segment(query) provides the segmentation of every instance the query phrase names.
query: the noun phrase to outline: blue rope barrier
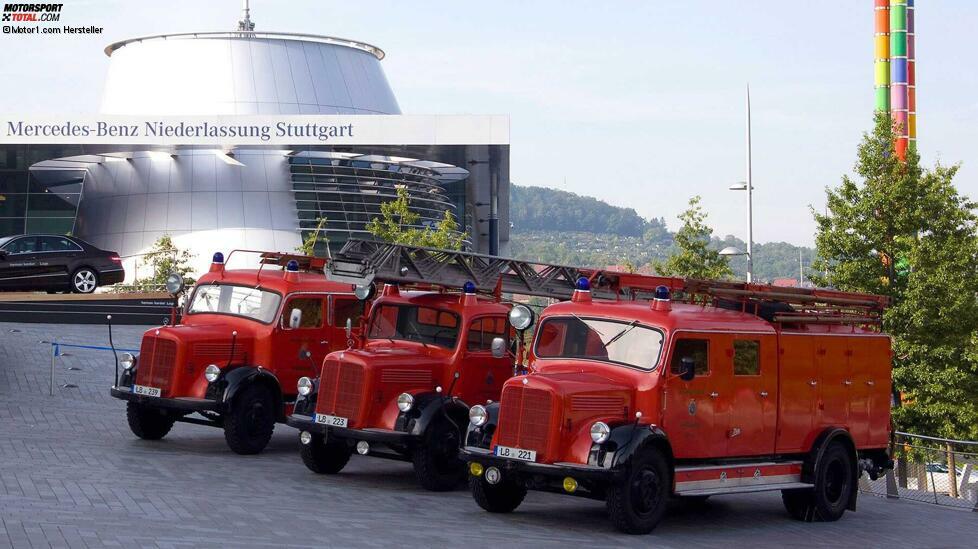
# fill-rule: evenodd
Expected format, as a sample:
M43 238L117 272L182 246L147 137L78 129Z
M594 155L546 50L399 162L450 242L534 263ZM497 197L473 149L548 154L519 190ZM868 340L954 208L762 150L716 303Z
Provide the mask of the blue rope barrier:
M49 342L54 348L55 356L60 356L60 351L61 347L79 348L84 349L113 351L114 350L110 347L88 345L70 344L54 342ZM115 351L132 352L139 352L139 349L120 348L116 348Z

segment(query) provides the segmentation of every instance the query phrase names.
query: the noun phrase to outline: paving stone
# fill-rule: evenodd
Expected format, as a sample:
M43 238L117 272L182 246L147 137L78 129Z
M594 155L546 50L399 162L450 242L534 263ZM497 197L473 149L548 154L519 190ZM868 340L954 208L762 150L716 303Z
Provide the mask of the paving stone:
M268 449L258 456L239 456L229 451L219 429L178 423L163 441L152 442L136 439L127 428L123 403L108 395L115 365L110 352L65 348L69 355L57 359L57 381L75 383L79 388L56 389L54 396L47 396L52 347L43 341L97 345L107 345L105 327L0 323L0 547L375 547L405 546L468 547L552 546L717 547L953 547L974 546L978 528L978 514L863 495L857 511L834 523L799 523L787 517L777 492L714 498L702 509L675 507L652 536L627 537L611 529L601 502L533 492L515 513L497 516L480 510L465 489L445 494L427 493L417 486L409 464L355 456L341 475L321 476L309 472L298 459L296 431L279 424ZM115 328L115 345L137 349L143 328L123 326Z

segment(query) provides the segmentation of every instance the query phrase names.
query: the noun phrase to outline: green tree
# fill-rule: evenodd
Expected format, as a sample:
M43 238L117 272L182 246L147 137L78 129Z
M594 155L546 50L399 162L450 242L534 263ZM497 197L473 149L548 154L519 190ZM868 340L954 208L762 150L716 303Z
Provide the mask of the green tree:
M316 228L305 236L301 245L295 248L298 253L309 256L314 256L316 245L318 242L320 233L328 220L325 216L318 218ZM328 238L323 237L328 248Z
M817 225L817 254L812 281L844 290L883 294L892 298L892 306L884 313L883 329L893 337L894 357L893 385L904 395L904 404L893 412L899 429L952 438L978 438L978 268L978 237L974 204L958 193L951 181L959 167L936 165L932 170L922 170L918 153L909 150L905 164L897 159L893 146L894 129L887 114L878 114L872 133L865 134L858 149L855 173L860 182L845 175L839 188L827 189L827 210L823 213L813 212Z
M150 251L142 257L142 268L151 267L152 271L151 276L138 278L131 287L119 289L126 290L153 288L162 288L171 273L179 273L184 279L188 287L194 283L194 278L188 275L193 270L189 263L194 256L185 250L180 250L174 243L170 235L163 235L154 244Z
M384 241L408 245L458 250L462 247L466 234L460 231L454 216L449 210L445 210L444 215L434 228L429 227L419 228L420 215L410 209L410 200L406 189L398 188L396 199L381 204L381 218L374 217L365 227L375 237Z
M689 207L678 218L683 224L674 237L676 251L664 261L653 261L652 266L658 274L666 276L680 276L693 278L714 279L729 277L732 273L726 257L720 256L717 251L710 247L713 230L705 223L707 216L700 205L700 196L694 196L689 201Z

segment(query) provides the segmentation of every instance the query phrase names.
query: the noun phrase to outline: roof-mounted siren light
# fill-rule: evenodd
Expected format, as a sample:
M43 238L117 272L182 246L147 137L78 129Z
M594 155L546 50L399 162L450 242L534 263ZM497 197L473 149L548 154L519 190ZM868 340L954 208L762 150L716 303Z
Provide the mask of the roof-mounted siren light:
M585 277L581 276L577 280L575 284L575 289L572 296L572 302L576 302L580 303L583 302L587 303L591 302L591 285L589 280Z
M224 254L221 252L214 252L212 259L212 263L210 267L210 272L216 272L224 270Z
M462 285L463 294L459 302L463 305L468 305L475 304L477 300L476 293L477 288L473 281L467 281Z
M671 310L671 296L669 288L665 285L661 285L656 287L653 300L651 305L653 310L660 311L667 311Z
M285 280L294 280L298 277L299 267L298 260L292 259L287 262L285 269Z
M386 283L385 282L381 296L399 296L399 287L395 284L390 283Z

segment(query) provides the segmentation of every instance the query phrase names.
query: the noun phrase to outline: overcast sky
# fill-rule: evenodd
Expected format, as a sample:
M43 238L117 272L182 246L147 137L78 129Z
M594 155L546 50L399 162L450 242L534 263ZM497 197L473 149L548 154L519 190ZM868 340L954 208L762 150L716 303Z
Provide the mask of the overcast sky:
M528 2L252 0L252 16L257 30L326 34L371 42L388 52L382 63L404 114L506 114L511 116L511 180L517 184L557 187L636 209L643 217L664 216L673 230L689 196L700 193L717 234L746 237L745 194L725 190L731 183L744 179L744 87L750 81L753 109L755 212L755 240L812 244L814 227L808 206L823 207L825 185L835 185L852 167L859 138L871 126L873 102L873 9L871 0L819 0L815 2L785 2L780 0L587 2L566 0ZM97 113L108 62L101 49L112 41L141 35L194 31L232 30L240 14L240 1L65 1L64 21L105 27L103 36L0 36L0 109L9 114L60 114ZM978 25L978 2L971 0L920 0L917 10L918 133L924 162L963 163L956 183L963 193L978 198L978 75L973 34Z

